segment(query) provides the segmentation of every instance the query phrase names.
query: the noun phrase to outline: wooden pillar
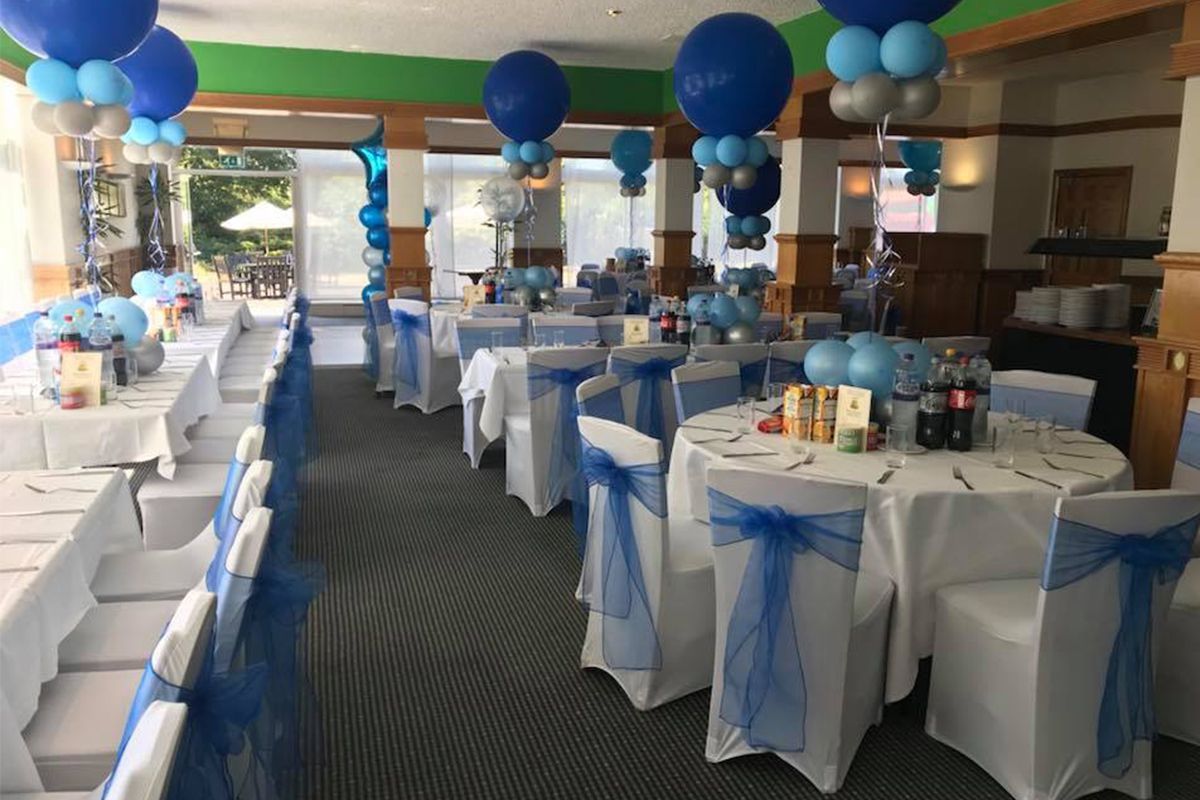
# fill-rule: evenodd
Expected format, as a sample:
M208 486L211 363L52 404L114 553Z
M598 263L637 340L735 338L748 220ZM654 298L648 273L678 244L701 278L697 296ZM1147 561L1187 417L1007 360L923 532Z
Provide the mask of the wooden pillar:
M694 236L693 213L694 164L690 150L699 133L683 120L657 127L654 132L653 154L656 162L655 221L650 279L652 290L657 294L686 298L693 274L691 267L692 240Z
M387 151L389 200L388 212L391 248L391 263L387 270L387 292L390 297L395 288L402 286L416 286L421 288L427 301L431 295L431 268L426 259L424 212L424 157L428 144L423 116L388 115L384 120L384 145Z
M1164 488L1169 486L1188 399L1200 396L1200 294L1200 231L1194 223L1200 216L1200 0L1191 0L1185 9L1182 40L1173 46L1169 77L1186 80L1173 200L1172 229L1167 252L1156 258L1164 270L1163 293L1157 337L1135 337L1138 346L1137 381L1131 450L1137 488Z

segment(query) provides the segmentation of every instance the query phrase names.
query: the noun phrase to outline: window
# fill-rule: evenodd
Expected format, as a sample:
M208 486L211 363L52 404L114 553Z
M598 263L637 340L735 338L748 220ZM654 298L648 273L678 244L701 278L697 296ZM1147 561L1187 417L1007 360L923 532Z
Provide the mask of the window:
M721 265L736 268L747 267L756 263L764 263L774 271L779 250L774 236L778 233L778 203L764 215L771 221L771 229L766 238L766 247L761 251L727 249L726 218L729 214L720 203L714 190L704 187L693 198L693 228L695 234L692 245L693 256L710 259L718 268L716 274L721 275Z
M433 214L428 241L430 262L433 266L434 296L451 297L461 294L461 286L470 280L456 274L456 270L484 268L496 264L494 229L486 225L488 220L478 202L480 189L485 182L506 173L506 167L499 155L427 154L425 158L425 204Z
M27 118L29 105L21 102L15 82L0 79L0 288L0 321L9 313L26 311L32 301L32 274L29 221L25 200L26 189L23 162L22 132L28 126L22 124Z
M938 192L930 197L909 195L904 179L908 169L903 167L895 168L882 169L882 178L880 182L880 194L884 226L890 232L935 232L937 228L938 200Z
M654 225L655 189L655 168L653 164L645 174L647 181L645 196L627 199L620 195L620 171L606 158L566 158L562 165L565 199L566 261L575 268L587 263L604 266L606 259L614 257L617 247L630 247L652 250L652 232Z

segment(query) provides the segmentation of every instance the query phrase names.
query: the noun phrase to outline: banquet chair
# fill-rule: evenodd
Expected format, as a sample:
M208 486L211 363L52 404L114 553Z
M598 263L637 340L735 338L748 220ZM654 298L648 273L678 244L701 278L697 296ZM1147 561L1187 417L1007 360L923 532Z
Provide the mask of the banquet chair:
M1200 688L1195 677L1200 674L1200 545L1193 545L1193 557L1180 578L1167 615L1156 677L1156 706L1160 731L1166 735L1200 745ZM1200 398L1192 398L1189 403L1176 456L1172 488L1200 493Z
M577 287L590 289L594 289L594 283L600 272L599 266L594 264L584 264L577 273L576 278L576 283Z
M235 535L251 510L262 505L269 489L273 471L272 462L259 460L249 465L237 488L228 526L220 537L213 520L188 543L172 550L151 550L103 555L89 588L100 604L175 599L180 598L202 581L207 568L216 554L220 543L226 536Z
M797 340L795 341L776 341L769 344L768 366L766 371L768 384L775 383L809 383L804 368L804 361L808 351L818 343L815 341Z
M982 336L953 336L949 337L925 337L921 342L935 355L944 355L947 349L954 349L959 356L963 355L972 356L986 354L990 348L990 338Z
M994 371L991 384L991 409L996 412L1017 411L1029 418L1053 416L1055 423L1082 431L1087 429L1097 381L1079 377L1026 370Z
M394 408L412 404L427 415L461 402L457 390L460 375L456 357L439 357L434 352L431 338L430 305L422 301L401 299L389 301L395 344L392 379L395 391Z
M613 304L610 302L596 302L589 301L585 302L577 302L571 305L571 314L575 316L597 318L597 319L608 316L613 314Z
M600 272L593 282L594 298L599 301L610 301L612 302L623 301L623 295L618 278L613 273L607 272Z
M610 350L608 371L620 378L627 424L643 434L662 441L668 458L678 422L671 385L671 371L687 363L688 346L675 344L654 344L616 347Z
M738 363L741 382L741 396L761 397L763 391L769 348L764 344L758 343L742 344L701 345L694 348L697 362L722 361L730 361Z
M37 712L23 732L24 739L47 791L90 791L104 782L118 754L127 719L134 728L151 700L180 701L196 685L209 655L216 610L216 596L206 591L191 591L181 601L142 669L63 673L43 685ZM176 687L171 691L141 695L138 690L144 679Z
M581 667L604 670L615 679L636 709L648 710L711 685L714 634L712 558L702 523L668 518L662 444L619 423L592 417L579 417L582 440L582 468L590 496L586 554L581 573L580 594L588 610L588 624L581 655Z
M576 397L580 416L596 417L625 425L625 416L620 379L612 374L602 374L583 381L576 389Z
M773 343L783 335L784 315L779 312L763 311L753 326L758 342Z
M527 382L529 402L529 413L506 415L504 422L506 447L506 494L520 498L535 517L545 516L564 499L572 499L582 491L578 481L579 436L575 420L578 413L576 391L578 384L605 371L607 349L587 347L565 347L535 350L529 353Z
M393 374L396 338L392 323L392 314L386 294L382 291L370 294L370 301L376 339L378 343L379 357L375 391L376 397L381 397L383 393L393 391Z
M277 383L277 370L270 366L264 374L257 401L253 404L245 404L246 409L224 410L205 417L188 430L186 435L190 445L189 450L176 458L176 464L225 463L236 449L237 443L247 426L258 425L266 426L268 422L268 413Z
M1195 537L1200 507L1200 494L1172 491L1110 492L1057 501L1041 579L994 580L944 587L935 596L935 638L926 732L972 759L1015 797L1068 800L1110 788L1141 799L1152 797L1151 754L1155 731L1153 702L1155 653L1162 639L1164 616Z
M839 790L867 728L882 721L887 636L894 588L888 579L859 570L866 491L864 485L824 481L806 476L713 467L707 475L715 583L716 634L706 755L710 763L763 752L773 753L827 794Z
M550 317L543 316L532 319L532 328L534 336L545 335L545 346L555 345L556 336L561 332L564 346L578 346L599 341L598 325L594 318L586 317L555 316Z
M592 291L590 287L561 287L556 290L557 298L557 303L561 308L571 307L577 304L585 304L591 302L592 298Z
M830 338L842 329L842 315L837 312L806 312L803 314L804 320L802 335L804 340L822 340Z
M671 374L677 421L679 425L690 418L713 409L735 404L741 392L741 376L737 363L729 360L688 364L674 369Z
M493 341L493 335L499 333L502 346L519 347L522 339L522 320L515 318L459 319L456 324L460 371L460 377L465 374L476 350L491 348ZM488 443L479 428L480 416L485 398L480 394L476 393L469 397L460 391L463 413L463 451L468 457L473 469L478 469L480 461Z

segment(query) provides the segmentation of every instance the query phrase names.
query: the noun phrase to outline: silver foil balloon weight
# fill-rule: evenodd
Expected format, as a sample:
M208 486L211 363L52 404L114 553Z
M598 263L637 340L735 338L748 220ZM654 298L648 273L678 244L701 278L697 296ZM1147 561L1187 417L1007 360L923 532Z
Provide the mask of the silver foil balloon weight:
M732 171L727 167L718 163L714 163L704 168L703 177L703 183L710 188L717 189L729 182L732 176Z
M625 187L620 187L620 195L623 197L632 197L632 189Z
M756 342L756 333L753 326L745 322L739 321L726 328L724 332L724 343L729 344L746 344Z
M730 182L735 189L743 190L752 188L757 181L758 173L757 168L748 164L744 164L733 169Z
M513 290L513 299L518 306L527 307L533 307L537 301L537 291L528 286L518 286Z
M915 120L927 117L934 113L940 105L942 94L941 88L937 80L931 77L921 77L902 81L899 85L900 93L900 106L892 112L894 119L907 120Z
M557 299L557 294L554 288L546 287L537 291L538 302L543 309L555 307Z
M162 344L156 339L147 335L133 348L128 348L128 352L135 359L139 376L149 375L160 368L165 358L165 351Z
M760 251L766 248L767 242L766 237L761 235L751 236L747 245L750 250Z
M865 75L856 80L851 91L852 106L856 114L869 121L880 121L901 105L901 91L895 80L885 73L877 72Z

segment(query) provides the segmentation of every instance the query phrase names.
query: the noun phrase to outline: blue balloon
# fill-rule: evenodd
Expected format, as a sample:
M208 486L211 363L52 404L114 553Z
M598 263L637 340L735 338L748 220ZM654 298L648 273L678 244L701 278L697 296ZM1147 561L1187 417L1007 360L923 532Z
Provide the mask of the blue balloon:
M90 327L90 320L94 311L94 305L91 297L82 297L61 301L49 309L49 316L56 326L61 326L64 322L66 316L72 316L75 323L83 333Z
M834 17L846 25L861 25L869 27L881 36L895 25L906 20L916 20L926 23L930 23L942 17L957 5L961 0L892 0L888 3L877 0L819 0L822 6Z
M695 317L701 308L707 309L713 299L713 295L708 293L698 293L688 299L686 306L691 316Z
M388 225L386 216L383 210L371 204L366 204L360 210L358 216L361 224L368 228Z
M740 321L751 325L755 324L758 320L761 314L762 310L756 298L746 295L744 296L739 296L735 301L738 311Z
M741 165L745 162L747 155L747 146L744 138L731 134L723 137L718 141L716 151L717 161L726 167L733 168Z
M198 84L198 72L196 63L186 44L170 30L157 25L134 52L116 63L133 83L134 95L128 109L132 116L146 116L158 121L169 119L181 113L190 103L196 92Z
M525 269L524 284L536 290L553 287L554 283L554 278L552 273L544 267L538 266L532 266Z
M929 173L939 170L941 166L943 145L941 141L933 140L903 140L897 143L902 162L912 170Z
M515 163L521 160L521 145L513 141L507 141L502 145L501 152L501 156L506 163Z
M515 141L542 141L549 138L562 124L570 108L570 88L564 73L554 60L537 51L524 50L508 53L497 60L488 71L484 81L482 101L488 118L500 132Z
M159 139L177 147L182 145L186 139L187 133L186 129L183 124L175 120L164 120L158 124L158 133Z
M55 59L42 59L31 64L26 72L26 84L40 102L54 105L62 102L80 99L76 70L66 63Z
M121 70L108 61L95 59L86 62L79 67L76 77L78 90L85 98L96 104L119 104L122 98L131 88L131 83Z
M383 258L384 266L391 266L391 260L390 247L383 250Z
M526 274L525 268L509 268L504 271L503 278L503 285L508 288L513 288L521 286L525 284Z
M644 174L632 175L633 188L642 188L646 186L648 181Z
M524 163L531 164L540 163L542 151L541 142L531 140L521 144L519 150L520 158Z
M107 0L100 8L94 0L3 0L0 4L0 27L23 47L38 56L46 56L61 60L75 67L93 59L114 60L131 53L150 33L158 12L158 0Z
M729 327L740 320L740 312L737 304L733 297L724 294L715 295L709 305L711 325L723 329Z
M364 303L369 303L371 295L379 291L379 288L372 284L368 283L361 291L360 295Z
M936 41L939 37L926 24L912 20L908 20L895 25L881 39L879 54L884 70L899 78L912 78L926 74L935 65L940 52Z
M692 150L693 160L702 167L706 167L716 162L717 158L716 150L718 142L717 137L706 135L700 137L693 143Z
M188 292L195 288L198 283L192 274L185 272L176 272L163 278L163 284L171 293Z
M732 215L725 218L725 227L727 235L739 235L742 231L742 218L737 216Z
M806 354L804 360L804 372L812 384L835 386L847 383L849 363L856 351L846 343L831 339L818 342Z
M142 297L153 298L157 296L159 289L164 285L164 278L159 274L151 270L141 270L133 275L131 279L131 286L134 293Z
M386 184L369 187L368 191L369 199L371 204L379 208L384 209L388 208L388 193Z
M919 379L923 379L931 365L933 354L923 343L915 340L904 340L894 344L893 348L901 358L907 354L913 355L913 367L917 372Z
M746 163L757 168L763 166L767 161L769 157L769 150L766 141L759 137L752 137L746 140L747 148Z
M130 128L125 135L132 142L139 145L148 146L156 142L159 136L159 131L157 123L148 117L136 117L131 120Z
M826 50L826 63L829 69L838 79L852 83L864 75L874 72L879 72L883 69L880 56L880 37L869 28L862 26L848 26L837 31L829 40Z
M649 133L639 130L625 130L618 133L614 138L611 145L611 158L614 165L624 173L642 173L650 167L652 152L652 139Z
M556 150L549 142L543 141L541 144L542 155L541 156L541 162L549 164L556 156Z
M875 398L885 398L890 396L896 368L899 361L899 354L881 337L877 340L856 349L848 364L848 375L850 383L858 387L871 390Z
M390 236L389 229L383 225L369 228L366 233L367 242L373 247L381 249L387 249L390 245Z
M432 222L434 216L432 211L427 207L423 208L424 214L423 216L424 220L424 227L429 228Z
M735 215L743 217L764 215L779 201L781 186L781 174L779 162L772 157L758 169L758 176L754 185L748 189L735 189L730 185L723 186L717 192L718 199L726 210Z
M948 60L948 51L945 39L937 35L936 39L938 51L934 61L930 68L926 74L932 76L936 76L946 67Z
M687 119L703 133L719 136L733 134L746 138L767 127L778 117L791 93L794 75L793 59L786 40L770 22L752 14L732 12L713 16L699 23L683 41L674 64L673 84L676 100Z
M127 342L134 346L146 335L149 325L149 320L143 309L126 297L110 297L100 301L96 309L107 317L111 315Z
M748 216L741 219L741 223L739 233L746 236L753 236L764 235L770 231L770 221L767 217L761 216Z
M870 331L861 331L851 336L847 339L847 343L856 350L869 344L880 342L886 342L886 338L881 335Z
M386 269L381 266L376 266L368 269L368 279L370 286L377 290L381 290L385 288L386 284Z

